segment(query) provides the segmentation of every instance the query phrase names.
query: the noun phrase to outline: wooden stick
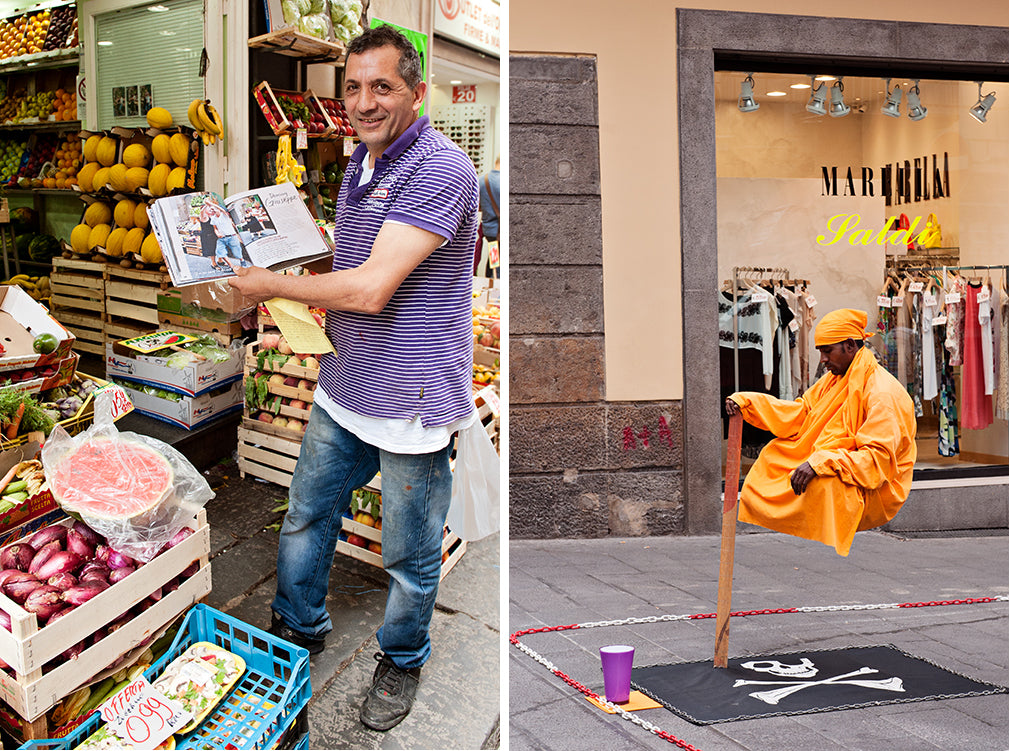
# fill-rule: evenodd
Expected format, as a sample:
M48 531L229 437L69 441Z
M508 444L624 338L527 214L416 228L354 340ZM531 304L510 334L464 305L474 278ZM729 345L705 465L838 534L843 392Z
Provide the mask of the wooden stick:
M738 491L741 455L743 415L737 414L730 418L725 479L718 591L714 667L726 669L728 657L728 644L736 528L738 507Z

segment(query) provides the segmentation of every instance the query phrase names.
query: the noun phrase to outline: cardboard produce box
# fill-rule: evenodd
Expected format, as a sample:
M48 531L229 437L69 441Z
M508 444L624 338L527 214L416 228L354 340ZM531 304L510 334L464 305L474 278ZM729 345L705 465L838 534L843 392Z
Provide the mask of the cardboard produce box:
M0 357L0 377L2 372L49 366L60 362L71 356L71 351L75 340L75 336L49 315L45 307L17 285L2 285L0 289L0 343L3 347ZM33 348L34 338L45 333L51 334L57 339L57 346L52 352L45 354L36 353Z
M176 395L178 399L167 398L147 393L123 381L118 384L123 387L138 412L186 429L190 429L226 414L242 411L244 394L242 381L235 380L218 390L191 397Z
M111 379L121 378L179 393L190 397L200 395L242 378L244 359L240 353L223 362L199 361L180 368L169 367L169 358L138 354L123 347L117 342L109 342L106 346L106 376Z

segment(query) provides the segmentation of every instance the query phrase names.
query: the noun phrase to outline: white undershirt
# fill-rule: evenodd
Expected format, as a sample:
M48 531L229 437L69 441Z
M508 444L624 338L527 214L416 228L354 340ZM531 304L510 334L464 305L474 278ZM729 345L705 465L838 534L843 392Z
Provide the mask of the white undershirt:
M330 398L320 387L314 395L315 406L323 409L339 425L367 443L393 453L414 454L428 453L439 450L447 445L453 433L470 425L477 415L475 406L467 417L445 426L424 427L418 414L413 419L379 418L363 415L343 407ZM362 162L362 171L359 186L369 183L374 172L374 164L369 168L370 154Z

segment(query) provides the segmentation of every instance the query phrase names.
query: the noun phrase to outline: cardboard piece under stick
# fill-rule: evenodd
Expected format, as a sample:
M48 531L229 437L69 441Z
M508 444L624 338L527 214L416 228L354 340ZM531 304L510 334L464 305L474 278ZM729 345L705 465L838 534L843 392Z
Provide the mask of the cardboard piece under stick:
M638 711L648 709L662 708L663 705L655 701L640 691L636 690L631 690L628 702L615 705L626 711ZM610 714L616 714L615 710L611 709L601 699L590 697L586 697L588 701L602 710Z
M265 303L272 318L294 352L305 354L321 354L334 352L332 344L305 304L279 298L273 298Z

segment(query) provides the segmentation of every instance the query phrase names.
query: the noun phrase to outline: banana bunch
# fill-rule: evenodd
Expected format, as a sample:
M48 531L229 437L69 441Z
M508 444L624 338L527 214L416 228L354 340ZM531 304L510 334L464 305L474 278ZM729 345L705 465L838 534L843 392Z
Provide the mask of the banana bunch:
M50 297L50 280L48 276L30 276L26 274L19 274L1 282L2 285L15 285L19 286L27 292L33 299L41 301Z
M187 111L188 119L199 135L204 145L212 145L223 133L223 122L219 113L208 100L196 98L190 104Z
M292 154L290 134L279 135L278 146L276 153L276 184L290 182L297 186L302 185L305 167L299 164Z

